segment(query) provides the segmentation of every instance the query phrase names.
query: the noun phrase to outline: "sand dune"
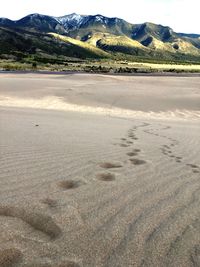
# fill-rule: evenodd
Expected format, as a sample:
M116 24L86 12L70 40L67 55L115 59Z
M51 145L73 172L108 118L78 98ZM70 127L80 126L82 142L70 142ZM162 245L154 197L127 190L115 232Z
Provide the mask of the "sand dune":
M177 267L200 266L200 158L199 154L200 140L200 90L200 77L134 77L91 75L70 75L66 76L30 74L1 74L0 85L0 237L0 266L39 267L77 267L172 266Z
M185 119L200 120L200 111L196 110L188 110L184 109L178 110L179 109L172 110L155 112L151 111L147 111L131 110L114 107L110 108L102 107L97 107L81 105L66 103L61 99L54 96L52 97L46 97L42 99L35 99L27 98L25 99L13 97L6 97L4 96L0 98L0 106L5 107L20 107L27 108L42 109L64 111L71 111L75 112L109 116L125 118L152 119L167 119L172 120Z
M73 74L65 76L61 75L53 75L25 74L1 74L0 89L0 105L6 107L21 107L45 109L65 111L73 111L98 115L106 115L127 118L141 118L176 119L200 119L200 100L199 91L200 77L170 77L110 76L79 74Z

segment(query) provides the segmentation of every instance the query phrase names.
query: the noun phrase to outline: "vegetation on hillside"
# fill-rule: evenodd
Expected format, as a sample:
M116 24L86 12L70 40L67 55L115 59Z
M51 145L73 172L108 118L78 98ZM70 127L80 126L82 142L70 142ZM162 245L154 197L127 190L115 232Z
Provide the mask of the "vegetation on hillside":
M133 67L131 71L129 63L136 62L157 63L178 64L200 64L200 36L192 34L175 33L171 28L151 23L135 24L131 24L121 19L115 18L107 18L101 15L91 16L78 16L74 14L60 18L56 18L37 14L32 14L16 22L6 19L0 19L0 60L2 69L39 69L74 70L75 66L79 70L109 72L134 72L143 71L144 69ZM105 62L112 62L112 66L107 67ZM150 71L154 68L145 67ZM81 23L77 19L81 19ZM175 68L170 68L171 71ZM192 70L197 70L197 67Z

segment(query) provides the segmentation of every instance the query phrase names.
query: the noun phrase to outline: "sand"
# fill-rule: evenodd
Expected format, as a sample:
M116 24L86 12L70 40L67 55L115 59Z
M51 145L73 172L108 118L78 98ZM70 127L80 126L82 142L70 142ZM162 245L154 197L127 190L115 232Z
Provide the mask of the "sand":
M61 75L29 74L2 74L0 79L0 266L39 267L82 267L171 266L177 267L200 266L200 156L199 152L200 142L200 77L144 77L77 74Z

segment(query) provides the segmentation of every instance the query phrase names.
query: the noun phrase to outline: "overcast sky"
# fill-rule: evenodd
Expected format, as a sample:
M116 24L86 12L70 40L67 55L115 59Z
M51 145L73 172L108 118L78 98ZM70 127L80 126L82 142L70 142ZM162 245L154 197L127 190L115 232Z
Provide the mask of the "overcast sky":
M200 8L200 0L67 0L56 0L52 1L44 0L1 0L0 17L6 17L12 19L18 19L26 15L33 13L38 13L56 16L61 16L75 12L81 14L91 15L100 14L110 17L120 17L132 23L152 22L164 25L169 26L178 32L193 33L200 33L200 20L199 16Z

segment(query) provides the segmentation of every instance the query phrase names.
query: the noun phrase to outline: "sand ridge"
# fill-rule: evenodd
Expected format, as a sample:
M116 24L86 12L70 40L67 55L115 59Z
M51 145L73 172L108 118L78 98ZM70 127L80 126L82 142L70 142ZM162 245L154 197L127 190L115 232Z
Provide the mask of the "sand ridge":
M184 110L165 111L155 112L151 111L147 112L116 108L116 107L111 108L99 107L94 107L82 105L77 105L69 103L63 102L61 98L57 98L54 96L48 97L41 99L36 99L38 100L28 98L26 99L6 97L0 97L0 106L5 107L14 107L25 108L42 109L62 111L70 111L82 113L87 113L91 114L117 117L128 118L132 119L133 118L138 118L142 119L149 118L156 119L175 120L179 119L181 120L185 119L200 120L200 112L196 110Z

